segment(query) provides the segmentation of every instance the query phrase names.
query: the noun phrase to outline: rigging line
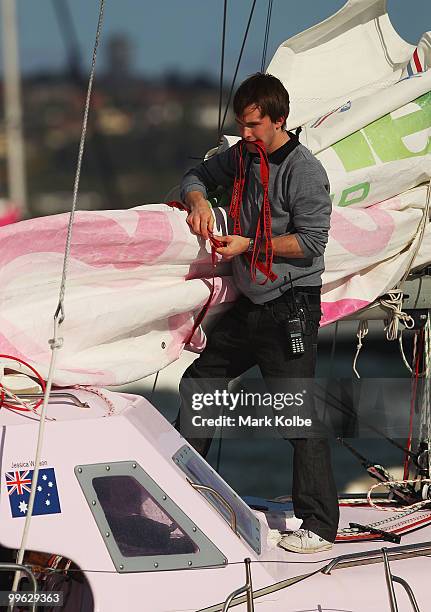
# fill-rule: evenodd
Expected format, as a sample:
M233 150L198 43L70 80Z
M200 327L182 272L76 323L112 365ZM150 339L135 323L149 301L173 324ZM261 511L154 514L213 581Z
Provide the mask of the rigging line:
M249 17L248 21L244 35L242 44L236 67L233 79L231 85L222 121L220 128L220 135L222 134L225 122L231 99L236 79L241 61L247 38L255 7L256 3L256 0L254 0L251 8Z
M335 354L339 327L339 321L337 320L335 324L335 328L333 337L332 342L330 355L329 366L328 379L330 380L332 376L334 367ZM327 411L326 402L325 404L325 408L323 418L326 418Z
M334 366L334 362L336 349L337 339L339 328L339 321L338 319L335 323L335 328L333 337L331 347L330 359L329 374L328 378L331 378L333 372Z
M34 464L30 493L23 531L19 550L17 551L16 564L22 565L26 548L27 548L28 539L31 522L33 515L33 511L39 472L40 463L45 427L47 407L51 390L52 382L56 361L57 351L61 346L61 341L56 340L59 323L58 319L54 318L54 339L50 340L51 349L52 349L48 375L38 429L37 443ZM11 591L15 592L18 587L21 573L18 569L15 573Z
M428 311L427 322L425 328L425 340L426 352L425 357L426 361L425 368L426 375L425 377L424 402L426 409L426 411L422 418L423 410L421 412L421 431L422 429L422 423L426 429L426 437L428 464L428 477L431 477L431 382L430 378L431 360L431 314L429 308Z
M64 319L64 314L63 303L64 299L68 265L71 247L72 231L77 202L82 162L84 151L91 97L95 71L95 67L98 48L103 17L105 0L100 0L100 9L93 52L92 61L86 99L84 113L78 156L76 171L73 190L72 207L70 212L65 251L60 291L59 296L59 300L55 316L61 313L60 325Z
M264 563L268 564L291 565L311 565L315 564L328 563L334 560L334 557L330 557L313 561L309 561L273 559L259 559L250 561L251 564L259 564ZM110 574L118 575L118 570L110 570L88 569L69 567L66 572L72 574L87 573ZM42 567L38 566L40 573L44 573L49 575L64 574L65 572L64 568L52 568L44 566ZM239 561L228 561L222 566L224 567L236 565L244 565L244 560ZM200 566L198 570L214 570L214 565L209 565L207 566ZM172 571L170 570L158 570L161 571ZM324 568L320 568L319 571Z
M326 410L326 406L333 408L337 411L346 416L351 416L356 417L357 413L353 410L339 398L333 394L330 393L327 389L323 389L321 386L317 385L322 391L325 390L325 395L317 395L315 392L314 397L324 403ZM417 454L407 449L388 436L379 429L373 425L367 420L363 420L362 423L369 429L382 437L391 444L407 455L416 458ZM334 401L340 404L338 407L335 403L328 402L328 397Z
M216 471L219 475L220 473L221 458L222 452L223 430L223 425L221 428L218 447L217 452L216 467ZM222 417L224 413L224 407L223 405L222 412ZM222 422L223 424L223 420L222 418Z
M221 122L222 108L223 90L224 68L225 49L226 27L227 5L228 0L224 0L223 23L222 34L221 57L220 73L219 92L219 99L218 122L218 145L221 137Z
M372 462L363 455L347 442L345 438L340 436L340 437L335 438L341 445L345 447L364 465L364 463L368 464L372 464Z
M262 55L261 70L262 74L265 69L266 58L270 27L272 12L273 0L268 0L268 7L266 24L263 49Z
M337 438L337 440L351 452L360 462L363 467L371 477L376 479L381 483L392 483L392 486L394 494L405 502L410 500L414 492L412 490L411 486L407 485L404 486L400 485L382 465L375 462L374 463L369 460L360 453L343 438Z
M425 451L428 457L427 463L428 477L431 475L431 442L430 435L431 417L430 413L431 387L430 373L431 359L431 328L430 309L428 309L427 320L424 330L424 353L423 357L424 377L422 381L420 392L420 408L419 406L420 422L418 440L418 450ZM425 443L425 449L423 446Z
M410 502L416 496L417 498L417 492L413 488L411 482L395 480L387 470L380 464L371 462L349 444L346 442L345 438L337 438L337 440L351 452L360 462L369 475L380 483L393 489L393 493L405 503L406 501ZM370 489L367 495L367 501L370 505Z
M155 393L156 388L160 371L159 369L156 374L151 392L150 397L150 402L152 401L154 393Z
M32 482L27 512L20 547L17 556L17 563L22 564L27 544L30 526L32 517L42 449L47 409L55 368L57 352L62 346L63 339L58 337L59 328L64 320L64 312L63 303L66 283L67 265L70 252L73 222L77 199L79 182L85 139L92 88L94 77L96 60L103 18L105 0L100 0L98 20L86 101L82 129L74 187L72 207L69 218L67 237L63 265L63 270L59 296L59 302L54 315L54 329L53 338L49 340L51 355L46 386L40 418ZM11 591L16 591L20 577L20 571L16 571Z
M217 473L220 474L221 457L222 445L222 441L223 439L221 435L220 435L218 448L217 451L216 468L215 468Z
M422 346L424 338L424 330L422 329L419 333L419 337L418 348L414 368L416 369L412 372L411 381L412 379L410 408L409 427L406 445L406 449L411 450L413 438L413 422L415 409L417 406L417 395L419 379L419 365L423 358L423 348ZM405 479L409 476L410 462L410 456L406 455L404 461L404 469L403 476Z

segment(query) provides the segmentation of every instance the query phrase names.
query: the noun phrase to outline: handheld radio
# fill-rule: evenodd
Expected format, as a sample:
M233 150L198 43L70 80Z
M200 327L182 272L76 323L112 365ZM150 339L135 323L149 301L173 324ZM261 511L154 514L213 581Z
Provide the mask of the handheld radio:
M304 313L302 309L298 309L295 297L294 287L292 282L291 273L289 273L290 286L294 308L293 316L286 322L286 330L290 353L295 356L300 356L305 352L303 330Z

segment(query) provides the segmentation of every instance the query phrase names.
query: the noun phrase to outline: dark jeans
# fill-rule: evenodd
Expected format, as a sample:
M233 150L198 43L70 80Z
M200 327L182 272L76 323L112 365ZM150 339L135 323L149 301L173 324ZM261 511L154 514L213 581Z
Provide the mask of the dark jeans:
M320 287L299 288L295 289L296 306L304 311L304 338L305 352L300 356L294 356L288 351L285 324L295 311L290 291L276 299L261 305L256 305L244 296L221 318L210 335L205 350L185 372L180 384L181 406L175 426L180 431L181 415L185 419L191 417L192 393L212 391L208 386L209 379L233 379L257 364L270 391L275 392L282 388L287 379L314 378L317 347L317 335L321 313L320 308ZM312 531L329 541L334 541L338 525L339 513L337 493L332 471L328 439L321 437L304 438L288 438L294 448L292 497L295 516L302 519L302 527ZM189 443L202 455L206 457L212 438L188 438Z

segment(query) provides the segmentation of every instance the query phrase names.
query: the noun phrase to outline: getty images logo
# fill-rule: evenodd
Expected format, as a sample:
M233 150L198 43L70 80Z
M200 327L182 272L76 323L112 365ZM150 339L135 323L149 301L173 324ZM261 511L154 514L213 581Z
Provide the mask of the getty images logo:
M217 390L212 393L194 393L192 396L192 410L199 411L204 408L223 407L233 412L238 407L245 407L249 406L258 407L271 407L275 410L282 410L289 407L295 407L300 408L304 403L304 396L307 392L306 390L294 393L254 393L241 391L234 393L223 390L224 391Z

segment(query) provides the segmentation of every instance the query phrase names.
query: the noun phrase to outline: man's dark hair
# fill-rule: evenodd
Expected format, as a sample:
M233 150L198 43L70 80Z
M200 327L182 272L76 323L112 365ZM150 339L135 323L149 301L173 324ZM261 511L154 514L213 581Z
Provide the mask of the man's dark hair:
M233 100L233 106L234 112L237 117L241 117L246 107L254 104L260 111L262 117L268 115L274 123L282 117L286 119L289 113L289 94L279 79L269 74L259 72L249 77L238 87Z

